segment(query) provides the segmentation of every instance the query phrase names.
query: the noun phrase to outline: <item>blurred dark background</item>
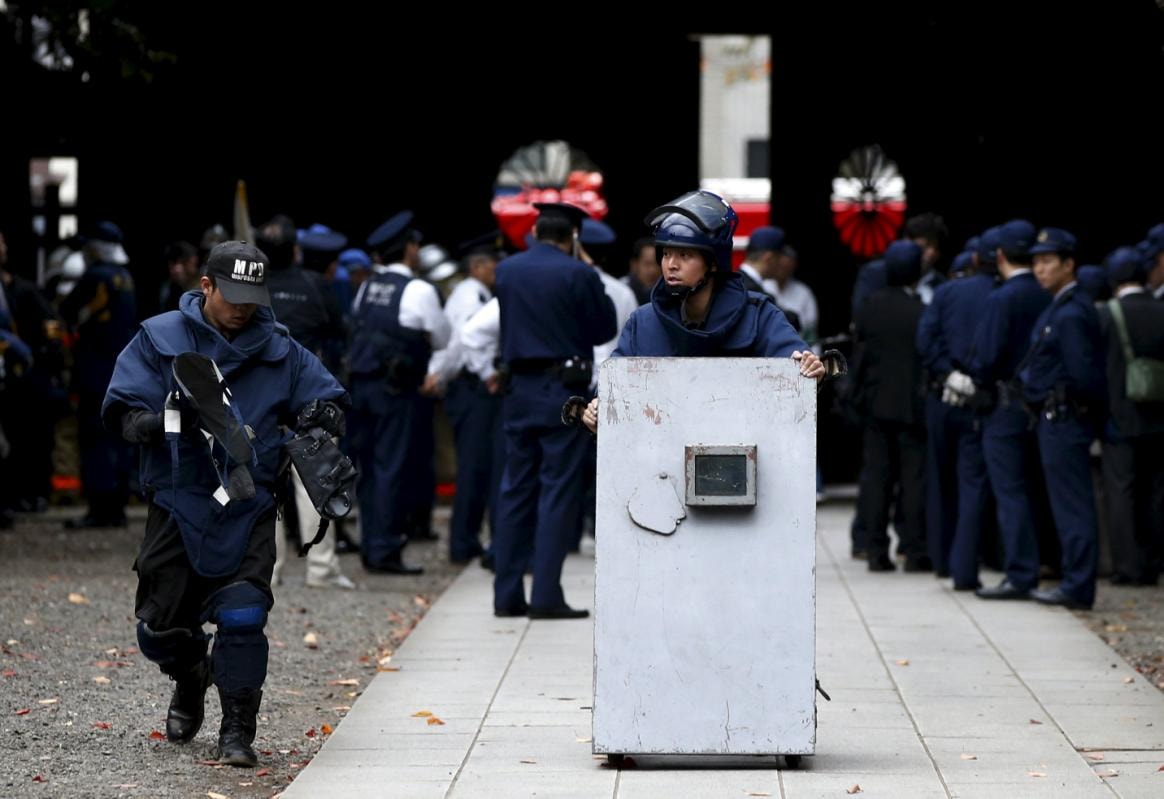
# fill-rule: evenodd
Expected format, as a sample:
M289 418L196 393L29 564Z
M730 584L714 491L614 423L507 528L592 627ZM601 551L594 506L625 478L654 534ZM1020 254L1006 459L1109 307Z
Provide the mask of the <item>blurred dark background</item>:
M1024 3L815 5L811 12L768 5L762 14L734 6L714 25L696 18L636 27L624 19L588 14L585 22L538 22L526 30L487 24L448 11L407 17L393 4L345 11L342 4L296 12L288 5L111 1L83 3L10 3L0 19L4 105L0 121L0 225L9 239L13 271L32 273L28 159L66 154L80 159L80 227L102 217L119 222L144 296L153 296L164 274L163 245L173 239L195 240L213 222L230 225L235 180L246 179L254 222L285 212L302 225L322 221L360 242L377 223L403 207L413 208L427 237L450 245L488 229L493 180L502 161L518 147L538 139L563 138L587 153L605 174L611 224L627 244L646 231L640 220L649 209L698 183L699 33L751 33L772 35L771 171L774 216L802 255L800 276L819 296L825 336L847 329L849 292L858 264L840 244L830 220L829 195L838 164L854 147L878 142L905 175L910 213L935 210L946 218L952 234L946 261L972 233L1014 216L1072 229L1080 238L1083 262L1096 262L1118 244L1137 242L1151 223L1164 221L1164 164L1157 107L1164 90L1164 15L1152 0L1076 4ZM69 72L49 72L33 63L20 23L33 10L63 21L78 7L90 8L90 36Z

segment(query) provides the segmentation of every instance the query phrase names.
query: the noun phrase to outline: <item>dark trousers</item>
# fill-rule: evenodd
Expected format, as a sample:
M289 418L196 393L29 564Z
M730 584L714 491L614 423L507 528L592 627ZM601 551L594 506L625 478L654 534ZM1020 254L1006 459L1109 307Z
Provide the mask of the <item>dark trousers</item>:
M457 470L456 487L450 527L450 558L456 561L469 559L484 552L478 538L487 507L491 513L490 530L495 530L494 520L504 461L504 440L500 428L501 400L499 395L490 395L477 378L463 373L450 383L445 399L445 408L453 427L455 441Z
M366 565L381 566L390 558L398 554L407 542L407 514L413 508L406 495L415 483L409 475L413 420L418 404L412 394L391 394L386 392L384 380L353 375L351 382L352 408L348 417L352 453L358 469L357 492L361 530L361 557Z
M956 450L955 466L958 483L955 528L949 556L950 573L956 586L966 587L978 585L978 569L984 530L993 526L988 516L993 510L993 502L984 459L981 433L971 411L956 414L952 428Z
M898 528L899 550L909 558L925 556L925 429L899 423L872 419L867 424L864 437L864 460L858 510L863 528L868 538L868 552L871 559L888 554L889 540L887 533L888 516L895 482L899 485L898 501L901 506L903 524Z
M203 623L216 620L215 613L231 609L229 600L225 605L219 601L224 594L250 596L270 610L274 602L270 584L275 558L275 510L261 517L252 529L241 564L234 574L216 578L203 577L193 569L176 523L169 512L150 502L145 533L134 568L139 575L134 615L160 637L153 648L143 648L144 653L171 673L181 673L194 663L183 663L173 657L176 652L193 659L204 657L205 645L189 645L204 638ZM267 640L261 629L232 634L219 631L211 659L217 684L225 690L261 688L266 676L268 653ZM189 631L189 638L165 636L173 631Z
M939 396L930 393L926 401L926 527L927 549L936 571L941 575L950 572L950 554L957 524L959 505L959 485L957 469L960 421L969 413L965 409L955 408L942 402Z
M83 491L91 514L104 520L115 520L123 517L129 494L129 473L134 461L134 452L121 437L105 429L99 413L104 396L85 392L79 395L78 416L78 440Z
M1035 470L1038 457L1029 426L1029 418L1025 411L1010 407L999 407L984 419L982 441L984 459L991 488L995 498L999 531L1004 551L1004 570L1010 582L1020 589L1030 589L1037 586L1039 573L1038 539L1031 499L1032 474Z
M1164 561L1164 433L1104 442L1102 459L1104 484L1108 495L1108 529L1110 535L1113 572L1130 580L1152 582L1157 579Z
M1039 446L1052 512L1062 551L1060 588L1077 601L1089 605L1094 601L1098 554L1098 521L1091 474L1089 450L1093 436L1090 426L1073 418L1051 421L1041 417L1037 429Z
M540 608L558 608L565 602L560 583L562 564L579 523L583 486L582 474L588 451L586 431L561 425L561 405L572 395L586 390L564 386L557 377L547 374L514 374L503 402L503 427L506 443L506 460L497 510L497 525L492 546L495 562L494 609L511 610L524 606L523 573L532 565L533 587L529 605Z
M406 533L409 537L426 536L431 533L432 514L435 497L435 449L434 422L436 403L434 398L413 394L412 399L415 405L410 428L411 439L406 448L410 465L406 473L409 483L403 495L407 505L405 516Z

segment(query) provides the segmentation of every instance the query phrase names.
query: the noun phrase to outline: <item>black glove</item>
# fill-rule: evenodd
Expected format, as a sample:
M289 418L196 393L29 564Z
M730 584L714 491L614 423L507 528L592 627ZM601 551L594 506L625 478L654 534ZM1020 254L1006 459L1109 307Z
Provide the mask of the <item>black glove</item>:
M317 399L310 402L299 411L295 429L297 433L305 433L312 428L319 427L332 436L341 437L345 434L346 428L344 412L336 403L329 401L322 401Z
M157 439L161 435L163 428L163 417L162 413L139 409L130 409L121 418L121 435L127 442L135 444L147 444Z

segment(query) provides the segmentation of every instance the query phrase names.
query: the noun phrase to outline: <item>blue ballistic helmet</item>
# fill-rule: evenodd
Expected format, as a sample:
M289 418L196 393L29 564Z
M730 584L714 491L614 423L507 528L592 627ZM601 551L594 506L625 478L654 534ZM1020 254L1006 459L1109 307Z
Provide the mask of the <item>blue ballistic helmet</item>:
M664 246L683 247L700 250L708 253L717 272L722 275L730 274L734 232L738 223L738 216L728 203L716 194L705 190L690 191L670 202L655 209L646 217L645 222L654 232L657 261L662 262L662 251Z

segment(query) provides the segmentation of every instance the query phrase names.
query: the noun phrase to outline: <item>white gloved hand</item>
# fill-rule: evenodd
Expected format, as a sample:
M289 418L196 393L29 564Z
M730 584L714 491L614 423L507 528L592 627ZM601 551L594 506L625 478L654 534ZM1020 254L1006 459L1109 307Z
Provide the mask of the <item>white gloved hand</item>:
M959 371L955 370L949 373L945 381L942 396L942 401L947 404L956 407L964 406L967 402L976 392L976 388L971 377Z

